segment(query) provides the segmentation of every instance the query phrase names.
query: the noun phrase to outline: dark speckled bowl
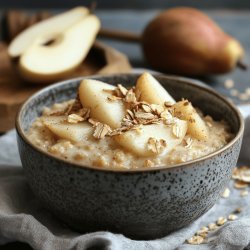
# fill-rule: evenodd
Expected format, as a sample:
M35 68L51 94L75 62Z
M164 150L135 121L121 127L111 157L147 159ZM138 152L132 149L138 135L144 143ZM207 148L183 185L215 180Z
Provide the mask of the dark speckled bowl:
M225 119L230 125L235 137L223 148L207 156L182 164L175 165L170 167L164 166L150 169L130 170L108 170L96 168L92 166L80 166L58 158L44 152L29 141L25 134L36 117L40 116L44 107L49 106L56 102L61 102L75 97L77 88L81 79L68 80L48 87L38 92L25 102L18 115L16 124L19 150L23 166L30 185L33 191L44 204L49 209L58 217L67 224L78 231L85 232L100 230L109 230L113 232L121 233L136 239L150 239L162 237L173 231L189 224L207 211L214 205L223 189L231 176L232 169L236 164L240 149L243 132L243 120L237 109L224 98L209 88L199 85L193 80L183 78L158 75L157 78L177 100L183 97L188 98L206 114L210 114L216 119ZM139 74L122 74L124 75L98 76L92 77L112 84L121 83L128 85L134 84Z

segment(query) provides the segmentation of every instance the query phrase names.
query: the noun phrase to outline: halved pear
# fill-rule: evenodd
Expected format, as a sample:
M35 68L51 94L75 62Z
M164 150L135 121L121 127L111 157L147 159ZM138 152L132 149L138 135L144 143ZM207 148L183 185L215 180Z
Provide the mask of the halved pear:
M148 144L149 138L153 138L157 140L161 140L161 139L165 140L167 145L161 154L165 154L172 150L176 146L181 143L186 133L187 129L187 121L178 120L177 122L180 129L180 132L178 138L174 135L172 131L173 127L162 124L143 125L140 132L134 130L130 130L120 135L115 136L116 142L129 151L137 155L145 157L148 156L155 156L158 154L148 148Z
M167 91L152 75L147 72L145 72L137 79L135 91L136 92L136 96L139 96L139 100L147 102L151 104L155 104L164 105L164 102L168 102L175 103L174 99Z
M117 128L121 126L121 122L125 115L126 110L124 104L121 100L109 101L108 99L112 94L106 91L111 91L115 89L115 86L99 81L94 80L90 79L84 79L81 83L79 87L79 96L81 103L83 107L90 108L90 117L98 120L99 121L108 125L112 128Z
M81 122L74 124L69 123L65 120L67 120L67 116L48 116L42 118L42 121L47 128L54 134L60 138L65 139L76 142L82 141L86 139L92 135L94 131L94 128L87 122Z
M43 46L45 45L35 43L25 50L19 61L19 70L22 77L27 80L33 82L45 82L57 80L67 76L78 67L86 56L90 49L100 28L100 21L95 15L89 15L62 32L55 35L56 39L55 42L48 46ZM52 32L57 32L56 30Z
M188 128L187 133L191 135L193 137L199 140L207 140L209 135L208 129L205 123L192 105L189 101L185 100L177 102L173 105L174 111L175 116L188 122Z
M12 57L16 57L20 56L29 48L35 44L39 45L45 43L59 34L64 32L73 25L81 20L89 14L89 9L82 7L77 7L73 9L45 20L33 25L22 32L10 43L8 50L9 55Z

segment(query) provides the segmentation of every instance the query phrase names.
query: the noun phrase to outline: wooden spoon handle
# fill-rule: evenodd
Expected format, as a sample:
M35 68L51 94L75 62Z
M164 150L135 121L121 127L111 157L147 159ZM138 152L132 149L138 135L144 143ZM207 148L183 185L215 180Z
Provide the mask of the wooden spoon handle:
M140 35L136 33L125 31L121 31L115 30L103 29L103 28L99 31L98 35L99 37L112 39L121 41L130 42L135 42L140 43L141 41L141 35Z

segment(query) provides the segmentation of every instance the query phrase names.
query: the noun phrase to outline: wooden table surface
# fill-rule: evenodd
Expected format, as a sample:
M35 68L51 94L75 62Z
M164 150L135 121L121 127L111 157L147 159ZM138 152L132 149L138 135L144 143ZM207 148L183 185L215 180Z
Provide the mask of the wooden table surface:
M246 52L245 62L250 65L250 10L240 10L236 11L230 10L203 10L212 18L227 32L238 39L244 47ZM101 19L103 27L137 32L140 33L148 22L160 11L158 10L149 10L138 11L126 10L122 11L116 10L102 10L95 12ZM228 74L217 76L209 76L201 80L218 90L222 94L230 97L230 91L224 87L224 81L227 79L232 79L235 84L235 88L243 92L246 88L250 87L250 70L244 71L238 69ZM103 40L108 44L128 55L131 62L134 67L149 67L143 60L143 56L139 44L131 44L107 40ZM6 246L2 246L1 249L31 249L26 244L16 243L11 243ZM243 102L236 98L232 99L237 103Z

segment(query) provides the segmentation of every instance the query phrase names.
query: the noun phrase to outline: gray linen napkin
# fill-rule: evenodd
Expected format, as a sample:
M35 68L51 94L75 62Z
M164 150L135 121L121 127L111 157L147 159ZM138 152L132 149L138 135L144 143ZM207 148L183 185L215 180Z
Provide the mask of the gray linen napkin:
M221 198L212 209L196 221L190 225L163 238L150 241L138 241L132 240L121 235L108 232L97 232L82 235L71 230L57 220L45 209L42 206L32 193L23 174L16 144L15 131L13 130L0 138L0 245L10 242L17 241L26 242L35 249L47 250L58 249L62 250L67 249L87 249L128 250L152 250L150 249L169 250L176 249L183 250L196 249L200 250L215 249L240 250L248 246L250 242L250 196L241 197L239 191L232 188L232 181L229 185L231 192L230 198L225 199ZM195 246L185 243L185 240L191 237L199 228L217 220L221 216L226 216L233 212L237 207L242 207L243 211L239 214L239 218L234 221L228 222L218 230L209 235L207 243ZM250 118L246 118L246 129L243 147L240 158L246 162L250 163L248 145L250 138ZM250 106L241 107L242 114L248 115L250 112Z

